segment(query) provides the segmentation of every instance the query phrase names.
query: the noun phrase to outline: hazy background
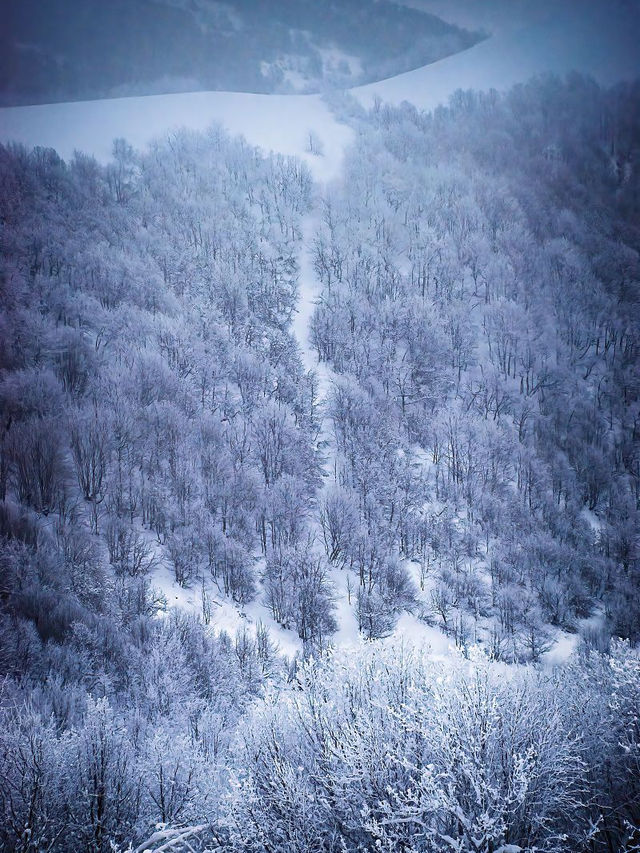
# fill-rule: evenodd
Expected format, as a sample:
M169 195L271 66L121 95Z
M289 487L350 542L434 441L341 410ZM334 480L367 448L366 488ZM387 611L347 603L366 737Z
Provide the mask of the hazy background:
M344 0L319 4L310 0L285 0L275 3L264 0L231 0L227 4L206 0L56 0L25 0L5 6L3 31L0 43L0 100L7 105L200 90L223 90L271 93L312 92L327 86L349 86L382 78L429 63L474 44L481 36L446 22L429 12L372 0Z

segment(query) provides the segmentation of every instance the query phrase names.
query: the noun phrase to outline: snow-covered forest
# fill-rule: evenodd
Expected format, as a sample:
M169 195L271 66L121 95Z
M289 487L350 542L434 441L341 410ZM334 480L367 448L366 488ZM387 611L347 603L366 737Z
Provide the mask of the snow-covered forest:
M633 165L640 132L637 88L622 88L604 95L593 83L574 75L564 85L552 77L516 88L507 95L459 93L446 109L424 116L412 108L378 107L361 120L359 139L346 159L344 180L322 200L322 221L314 241L314 264L323 286L311 324L311 338L322 362L330 365L336 375L328 398L337 452L336 486L327 499L326 526L333 547L328 556L357 568L370 620L378 608L384 622L411 591L391 554L420 565L419 588L432 590L419 606L461 645L487 634L493 656L502 660L537 659L549 640L549 624L573 630L599 606L610 631L637 641L640 622L636 545L640 491L638 445L638 236L637 177Z
M1 304L0 371L0 849L10 851L220 850L268 853L396 853L608 853L640 850L640 554L640 371L640 85L622 84L608 90L577 74L540 77L506 92L461 92L431 113L376 102L368 112L351 96L332 96L329 106L355 137L336 180L320 186L305 161L261 151L215 125L206 132L174 131L141 152L118 139L108 166L80 153L65 162L52 149L0 146ZM323 158L322 140L310 134L308 155Z

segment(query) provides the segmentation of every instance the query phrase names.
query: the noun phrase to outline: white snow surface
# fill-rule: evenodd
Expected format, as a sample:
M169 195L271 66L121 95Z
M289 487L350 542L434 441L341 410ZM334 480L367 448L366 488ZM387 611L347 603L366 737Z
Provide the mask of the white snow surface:
M109 99L15 107L0 109L0 142L20 142L28 147L39 146L55 148L63 159L71 158L75 150L90 154L103 163L111 159L113 139L123 137L135 148L143 149L155 138L181 127L202 131L216 121L233 134L241 134L252 144L265 150L303 158L309 165L316 180L325 181L338 176L344 150L352 140L353 131L344 124L338 123L320 96L272 95L220 92L196 92L179 94ZM323 144L323 157L306 151L309 131L313 131Z
M543 659L544 664L548 667L552 667L560 666L568 661L577 649L579 638L578 634L572 634L565 632L559 632L554 645L544 654Z
M217 634L225 632L233 639L241 629L246 628L251 635L255 636L257 626L261 624L268 629L270 637L280 653L292 660L301 650L301 642L295 631L287 629L276 623L267 608L262 602L261 590L252 602L244 605L239 605L223 594L209 575L205 571L204 589L211 604L210 627ZM154 569L150 578L150 586L154 591L162 594L166 600L166 612L175 609L188 612L202 618L202 580L195 580L186 588L179 585L175 580L174 574L163 555L159 552L159 565Z

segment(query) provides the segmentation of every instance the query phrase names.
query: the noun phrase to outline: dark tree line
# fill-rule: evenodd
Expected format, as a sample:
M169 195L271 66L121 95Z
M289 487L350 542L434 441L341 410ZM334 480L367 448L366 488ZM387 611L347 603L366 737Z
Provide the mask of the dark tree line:
M482 37L421 11L383 0L345 0L319 5L311 0L281 0L276 4L262 0L231 0L227 3L162 0L114 0L109 5L93 0L51 0L45 5L35 0L7 6L0 36L0 101L11 105L201 90L259 92L320 91L327 86L349 86L380 79L430 63L473 45Z

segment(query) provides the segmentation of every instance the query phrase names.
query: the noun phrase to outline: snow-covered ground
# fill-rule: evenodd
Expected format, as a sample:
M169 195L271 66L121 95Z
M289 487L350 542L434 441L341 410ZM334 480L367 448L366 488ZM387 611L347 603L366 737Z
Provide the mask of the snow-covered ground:
M338 123L320 96L270 95L218 92L189 93L38 105L0 109L0 141L55 148L64 159L70 158L76 149L92 155L102 163L110 159L114 138L124 137L136 148L144 148L154 138L181 127L202 130L217 121L233 134L241 134L253 145L287 155L298 155L308 163L316 180L325 181L337 176L344 151L352 139L353 133L346 125ZM324 154L318 157L307 150L310 130L322 142Z
M404 0L408 4L441 14L446 20L494 30L491 37L462 52L410 72L351 90L367 106L377 95L393 104L406 100L425 110L445 102L456 89L504 89L544 71L563 73L575 69L592 75L604 85L640 75L640 17L637 0L486 0L463 0L453 5L440 0ZM124 137L135 147L144 147L151 139L179 126L202 130L214 120L266 150L301 156L308 162L316 179L323 182L339 175L342 153L354 135L348 127L336 121L320 95L268 95L220 92L189 93L29 106L0 109L0 141L53 147L66 159L78 148L102 161L109 159L114 138ZM315 156L307 150L310 129L323 142L324 156Z

